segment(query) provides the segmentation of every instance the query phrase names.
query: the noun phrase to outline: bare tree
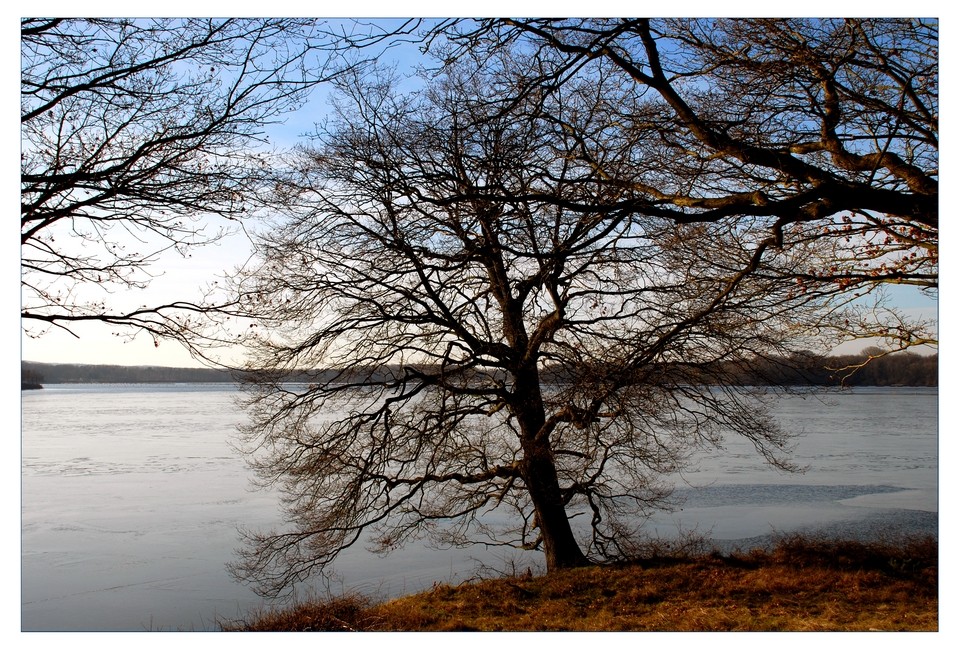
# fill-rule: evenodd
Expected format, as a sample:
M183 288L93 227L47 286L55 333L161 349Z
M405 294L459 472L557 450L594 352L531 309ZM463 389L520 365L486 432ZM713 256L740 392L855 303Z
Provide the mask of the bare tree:
M542 550L549 570L626 555L646 513L665 504L671 490L660 478L680 467L694 448L720 446L725 435L744 435L770 463L789 470L789 438L766 413L757 395L727 385L729 369L811 346L842 319L849 292L829 279L796 282L809 266L827 265L837 256L836 239L817 237L821 222L775 223L777 216L733 213L689 223L646 188L658 155L662 124L639 125L662 107L627 87L606 60L585 61L583 76L542 92L511 93L538 67L538 58L501 48L477 67L461 59L416 93L397 93L389 74L358 75L342 82L336 117L314 145L301 148L299 170L281 182L285 216L260 244L261 264L238 285L245 309L258 318L260 335L251 364L246 442L261 480L281 487L291 529L252 533L234 572L273 596L329 565L342 550L360 541L385 551L425 535L447 544L479 543Z
M186 256L196 247L216 242L254 206L269 152L265 128L302 105L312 88L325 78L328 59L320 54L330 41L321 40L315 21L260 19L253 20L163 19L26 19L21 23L21 169L22 319L26 333L36 337L52 326L71 331L76 322L92 321L181 339L197 324L195 316L213 306L188 300L124 310L111 303L110 293L145 288L153 278L153 263L167 250Z

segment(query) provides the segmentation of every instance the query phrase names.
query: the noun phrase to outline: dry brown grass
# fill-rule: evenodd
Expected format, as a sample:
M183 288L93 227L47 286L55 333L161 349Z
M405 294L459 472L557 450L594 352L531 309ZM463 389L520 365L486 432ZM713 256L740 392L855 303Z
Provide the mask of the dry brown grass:
M266 613L256 620L223 628L232 630L509 631L848 631L887 630L932 631L938 630L937 543L929 538L895 545L834 542L792 538L781 541L773 551L726 555L714 553L684 557L654 557L631 565L582 568L538 577L514 577L454 586L439 585L428 591L380 604L353 596Z

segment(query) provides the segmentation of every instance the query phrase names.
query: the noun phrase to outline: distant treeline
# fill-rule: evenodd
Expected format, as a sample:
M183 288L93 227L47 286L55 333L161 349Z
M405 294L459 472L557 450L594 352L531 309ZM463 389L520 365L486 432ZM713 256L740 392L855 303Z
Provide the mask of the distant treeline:
M878 354L879 350L869 349L859 355L824 356L811 353L794 355L788 359L774 359L754 360L748 365L741 363L731 367L718 374L729 378L728 383L736 385L804 385L829 386L938 386L938 355L921 355L909 352L901 352L869 358L871 354Z
M702 374L704 384L722 382L731 385L906 386L938 386L938 356L900 352L867 360L867 355L878 352L870 348L860 355L830 356L807 353L779 359L755 359L706 368ZM237 382L237 377L231 371L207 368L169 368L165 367L67 364L53 364L21 361L22 387L44 384L83 383L211 383ZM339 375L332 371L311 371L295 376L285 376L283 380L319 383L330 380L349 381L360 377ZM368 379L399 374L397 368L379 372L361 373ZM550 371L560 382L565 372Z
M57 364L21 361L21 383L58 384L89 383L202 383L233 382L234 378L230 371L210 368L177 368L146 366L92 365L74 364Z

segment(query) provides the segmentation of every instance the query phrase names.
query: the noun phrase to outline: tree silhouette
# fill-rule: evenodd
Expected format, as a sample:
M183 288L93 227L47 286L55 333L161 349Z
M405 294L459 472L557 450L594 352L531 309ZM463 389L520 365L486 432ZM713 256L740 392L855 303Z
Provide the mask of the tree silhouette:
M835 263L837 238L819 237L821 223L797 221L774 228L767 217L737 214L685 223L644 188L652 163L633 164L650 143L650 130L625 125L623 116L644 116L652 107L598 60L583 78L540 93L510 94L539 63L523 51L501 50L480 65L454 60L417 92L398 93L395 78L380 69L341 78L335 117L312 146L302 146L294 171L276 182L285 207L274 229L259 242L260 263L237 282L242 304L258 324L247 404L251 420L244 437L262 482L281 486L291 529L252 533L233 571L273 596L329 565L343 549L361 541L385 551L424 535L449 544L480 543L542 550L549 570L628 555L645 513L666 503L670 491L661 481L696 448L719 446L726 435L743 435L774 465L789 470L789 436L768 416L756 394L730 386L734 370L814 346L842 324L852 291L827 277L797 283L807 268Z

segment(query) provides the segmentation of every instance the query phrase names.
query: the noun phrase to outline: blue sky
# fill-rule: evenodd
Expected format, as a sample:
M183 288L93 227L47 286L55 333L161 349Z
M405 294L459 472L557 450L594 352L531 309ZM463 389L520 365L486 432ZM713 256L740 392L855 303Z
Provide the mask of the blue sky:
M36 361L78 363L97 363L178 366L195 364L188 354L175 343L167 342L156 347L148 336L142 335L131 341L118 338L111 329L96 324L77 328L80 340L60 331L52 330L37 340L21 337L21 358ZM187 298L198 294L198 286L215 278L247 258L248 246L242 237L225 240L222 245L196 250L191 261L169 256L163 262L164 275L156 280L146 296L126 296L138 304L148 302L150 295L162 300L166 297ZM299 134L310 129L315 119L325 108L322 88L307 107L289 119L286 125L272 129L270 141L282 146L295 142ZM938 316L938 303L907 287L891 287L890 293L894 303L912 315L934 318ZM415 3L414 8L426 8L418 15L440 15L451 8L447 6L431 11L431 3L421 5ZM563 5L553 3L548 10L536 11L537 4L525 5L534 8L527 15L542 13L557 14ZM54 3L50 15L69 15L75 13L75 5L64 5L60 12ZM872 2L871 9L860 13L877 15L883 8ZM196 14L196 5L184 5L183 15ZM944 255L943 271L949 278L950 268L949 257ZM297 15L300 11L282 12L283 4L271 7L279 10L279 15ZM483 7L491 15L497 15L497 3ZM503 12L515 10L517 6L504 4ZM173 3L171 15L178 15L178 3ZM350 8L361 12L368 4L361 4ZM815 10L817 5L803 6L804 11ZM615 3L608 15L619 13ZM401 49L390 54L395 57L404 55ZM7 43L16 43L18 39L8 38ZM750 15L748 2L744 15ZM948 39L944 39L946 55ZM129 13L121 9L118 14ZM679 5L670 8L678 11ZM757 8L759 13L769 13ZM101 15L110 14L106 9ZM14 25L12 18L7 24ZM16 60L13 55L7 60Z

